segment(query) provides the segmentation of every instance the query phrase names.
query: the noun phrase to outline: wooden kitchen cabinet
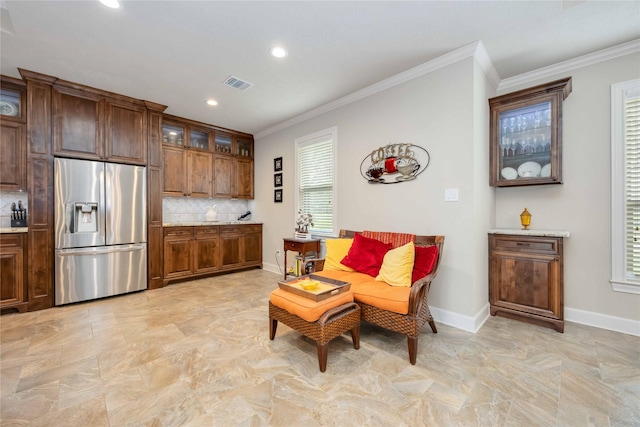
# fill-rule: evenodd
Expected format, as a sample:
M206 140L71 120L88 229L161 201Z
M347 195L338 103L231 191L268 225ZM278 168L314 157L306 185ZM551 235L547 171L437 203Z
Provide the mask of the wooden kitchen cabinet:
M0 82L0 190L19 191L27 191L26 169L26 85L21 81L9 77L1 76Z
M192 248L193 232L193 227L169 227L164 229L164 280L191 276L193 272L193 252Z
M510 234L489 234L489 298L491 315L500 315L553 328L560 332L564 331L563 300L563 237L556 237Z
M218 227L199 227L194 227L194 238L193 242L194 260L194 265L193 272L197 274L215 271L220 268L220 257Z
M145 165L147 157L146 124L146 108L143 102L120 97L99 90L78 85L61 83L54 84L53 93L53 131L54 155L91 160L105 160L124 163Z
M228 225L220 226L220 230L222 267L247 266L254 266L262 265L262 226L258 224L253 225Z
M196 197L211 197L213 194L212 182L213 174L213 155L209 153L189 150L187 154L188 161L187 176L187 183L188 195Z
M14 234L0 234L0 309L16 309L20 312L25 312L28 308L27 288L26 284L27 272L27 233L16 233Z
M183 148L177 147L163 147L164 166L163 167L163 194L169 196L183 196L187 195L187 153Z
M164 249L165 274L164 279L165 284L173 280L180 280L194 278L220 272L229 272L246 268L255 267L262 268L262 224L234 224L232 225L183 227L184 226L164 227L164 234L165 238Z
M252 159L243 157L236 157L216 154L214 157L214 188L213 192L215 197L226 198L254 199L254 165Z

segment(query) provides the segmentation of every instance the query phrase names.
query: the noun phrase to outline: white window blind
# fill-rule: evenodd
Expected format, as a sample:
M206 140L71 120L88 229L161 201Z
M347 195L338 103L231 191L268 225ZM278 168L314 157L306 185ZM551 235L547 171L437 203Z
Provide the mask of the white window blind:
M612 85L611 127L612 131L612 277L611 282L614 290L624 292L640 294L640 79Z
M626 251L627 275L635 280L640 279L640 97L626 98L625 107L625 124L626 172L625 176L626 180Z
M335 216L335 190L334 186L335 180L335 127L296 140L297 152L297 200L296 215L299 210L312 215L314 225L309 228L310 233L318 235L329 236L334 234Z

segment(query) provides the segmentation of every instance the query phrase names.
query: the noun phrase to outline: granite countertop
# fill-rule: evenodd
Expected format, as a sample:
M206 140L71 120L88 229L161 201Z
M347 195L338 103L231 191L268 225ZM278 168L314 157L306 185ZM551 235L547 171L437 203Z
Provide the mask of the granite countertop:
M508 229L493 229L489 230L489 234L505 234L520 235L529 236L552 237L570 237L570 232L565 230L544 230L530 229L526 230L520 229Z
M6 227L4 228L0 228L0 234L19 233L27 233L28 231L28 227Z
M199 221L181 222L163 223L163 227L168 227L191 226L206 226L229 225L234 225L241 224L239 225L247 224L245 225L254 224L263 224L260 222L254 221L248 220L250 221L243 221L235 220L233 221Z

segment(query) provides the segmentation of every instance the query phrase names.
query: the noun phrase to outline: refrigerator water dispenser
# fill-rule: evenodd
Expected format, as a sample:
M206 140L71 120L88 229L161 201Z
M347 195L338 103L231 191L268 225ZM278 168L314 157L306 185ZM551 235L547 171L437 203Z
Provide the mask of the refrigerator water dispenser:
M83 232L89 232L93 233L98 231L98 223L97 219L98 203L75 203L75 215L74 222L75 228L74 232L80 233Z

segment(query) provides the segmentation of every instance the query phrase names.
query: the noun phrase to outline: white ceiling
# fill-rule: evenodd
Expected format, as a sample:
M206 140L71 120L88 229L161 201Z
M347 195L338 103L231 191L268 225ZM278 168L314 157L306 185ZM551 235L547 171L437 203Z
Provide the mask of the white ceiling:
M19 78L18 67L58 77L67 80L167 105L167 113L250 133L258 132L473 42L481 40L500 78L504 79L606 48L640 38L640 1L394 1L384 2L352 1L325 2L297 1L284 2L268 1L123 1L119 10L108 9L96 1L2 1L2 29L0 45L0 73ZM255 84L244 93L221 84L230 74ZM270 57L269 48L278 44L287 47L290 55L282 60ZM204 104L207 98L215 98L220 104L213 108Z

